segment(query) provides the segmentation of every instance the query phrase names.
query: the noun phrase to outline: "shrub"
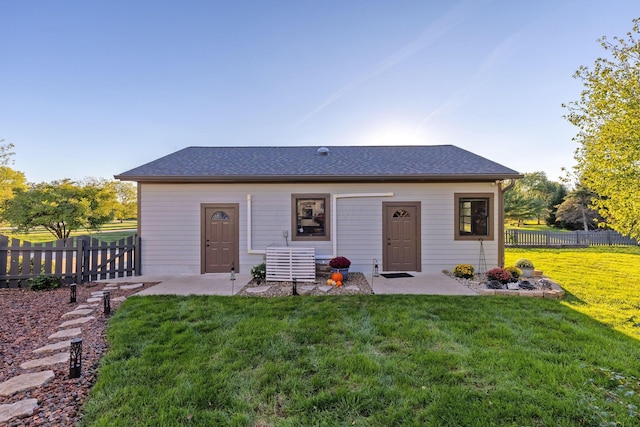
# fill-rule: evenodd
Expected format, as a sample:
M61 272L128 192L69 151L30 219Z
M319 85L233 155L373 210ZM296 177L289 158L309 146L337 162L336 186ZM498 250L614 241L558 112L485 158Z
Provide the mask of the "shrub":
M510 282L513 278L512 274L507 270L503 268L495 268L487 271L487 276L489 280L496 280L503 284Z
M339 269L343 269L347 268L351 265L351 261L345 257L341 256L337 256L339 257L332 258L329 263L332 268Z
M266 263L262 263L253 267L251 270L252 277L258 282L263 281L266 279Z
M52 275L41 275L36 277L29 280L29 288L34 291L46 290L59 288L62 284L62 278Z
M517 280L522 274L522 272L519 268L515 267L506 267L505 269L510 272L514 280Z
M525 258L520 258L514 263L515 267L522 268L527 268L532 269L534 268L534 264L529 260Z
M475 269L472 265L468 264L459 264L454 267L453 271L453 275L456 277L463 278L473 278Z

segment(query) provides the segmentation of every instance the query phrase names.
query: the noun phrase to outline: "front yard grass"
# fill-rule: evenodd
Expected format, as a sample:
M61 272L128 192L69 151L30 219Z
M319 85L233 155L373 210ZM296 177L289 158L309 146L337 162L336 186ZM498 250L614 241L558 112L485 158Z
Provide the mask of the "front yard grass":
M200 297L130 297L115 313L108 328L109 347L82 421L84 426L174 426L178 425L291 426L401 426L562 426L639 425L640 387L638 327L622 318L640 314L637 273L632 270L639 264L640 252L534 252L527 250L524 254L560 284L568 283L569 296L564 301L509 297L379 296L256 298ZM581 254L600 263L593 267L578 268ZM510 250L506 261L512 263L524 253ZM602 272L595 281L586 280L596 269Z

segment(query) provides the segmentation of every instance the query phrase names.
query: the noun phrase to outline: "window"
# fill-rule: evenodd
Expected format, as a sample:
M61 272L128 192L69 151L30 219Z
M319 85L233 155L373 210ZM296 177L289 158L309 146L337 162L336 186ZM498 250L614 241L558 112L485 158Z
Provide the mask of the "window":
M491 193L471 193L467 194L455 193L455 240L477 240L481 238L488 240L493 240L493 203L494 195Z
M330 240L329 227L329 211L329 202L330 198L328 194L292 194L292 240Z

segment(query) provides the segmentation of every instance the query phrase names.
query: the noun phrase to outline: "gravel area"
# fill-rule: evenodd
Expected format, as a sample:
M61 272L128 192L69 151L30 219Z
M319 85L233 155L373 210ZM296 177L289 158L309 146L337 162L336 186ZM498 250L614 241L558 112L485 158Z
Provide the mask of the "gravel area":
M96 318L81 325L71 326L82 328L82 372L80 378L69 379L69 364L65 363L28 369L21 368L20 364L27 361L40 358L68 350L40 353L32 353L35 349L65 339L49 340L48 336L60 330L59 325L70 318L62 318L63 314L73 310L80 305L85 305L92 292L104 289L104 283L90 283L77 286L77 303L70 303L70 293L68 287L55 290L37 292L24 289L0 289L0 316L2 323L0 330L0 383L21 374L49 370L53 370L56 376L53 380L32 390L16 393L10 396L0 396L0 404L9 404L25 399L34 398L38 400L38 406L31 417L10 420L6 425L11 426L75 426L79 421L81 407L87 399L91 386L95 383L98 364L107 347L105 334L108 318L104 316L101 302L91 314ZM120 289L111 291L111 310L115 310L120 305L114 298L125 297L141 289L125 290Z
M316 282L312 283L301 282L297 283L298 294L303 295L343 295L366 294L373 294L372 288L364 274L356 272L350 272L347 280L340 287L334 286L328 286L326 282L330 278L330 274L316 274ZM293 295L293 282L263 282L259 284L255 281L252 281L240 290L237 295L250 297L266 297L289 296ZM268 289L260 292L264 287L268 287ZM311 289L305 289L305 287L314 287Z

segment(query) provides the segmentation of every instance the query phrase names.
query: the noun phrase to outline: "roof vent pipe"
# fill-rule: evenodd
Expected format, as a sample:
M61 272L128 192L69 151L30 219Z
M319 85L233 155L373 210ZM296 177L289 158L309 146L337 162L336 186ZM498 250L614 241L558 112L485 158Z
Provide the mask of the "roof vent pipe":
M326 147L321 147L317 149L317 154L320 156L328 156L329 154L329 149Z

